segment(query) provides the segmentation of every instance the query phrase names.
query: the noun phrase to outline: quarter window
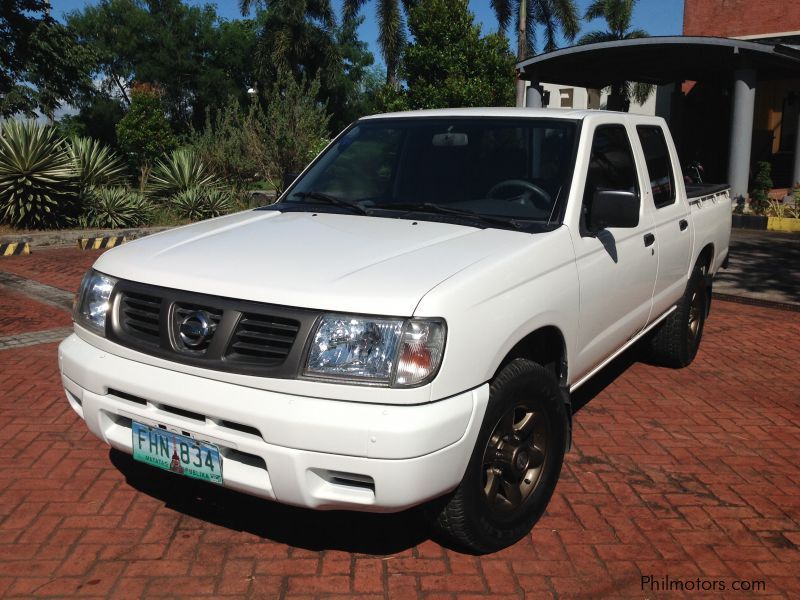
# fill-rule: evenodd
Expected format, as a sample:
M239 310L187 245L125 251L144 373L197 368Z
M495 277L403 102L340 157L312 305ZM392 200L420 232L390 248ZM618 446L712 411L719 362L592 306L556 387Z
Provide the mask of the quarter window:
M644 154L648 172L655 208L661 208L672 204L676 201L675 180L667 144L662 128L657 126L637 126L637 130Z

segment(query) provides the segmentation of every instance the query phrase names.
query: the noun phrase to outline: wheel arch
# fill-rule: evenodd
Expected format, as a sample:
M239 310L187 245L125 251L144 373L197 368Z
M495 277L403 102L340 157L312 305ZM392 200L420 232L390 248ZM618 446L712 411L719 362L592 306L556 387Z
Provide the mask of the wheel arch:
M703 268L705 282L706 300L706 316L710 312L712 297L713 274L712 272L715 254L714 251L714 244L710 242L703 247L696 260L689 275L691 277L697 267Z
M705 272L707 276L711 274L715 254L714 251L714 246L713 242L710 242L705 245L698 255L692 267L692 273L696 267L705 267Z
M552 371L561 386L565 386L568 380L568 359L566 342L562 332L556 325L548 325L537 328L520 339L506 354L500 362L494 373L495 377L508 363L517 358L525 358L533 361Z

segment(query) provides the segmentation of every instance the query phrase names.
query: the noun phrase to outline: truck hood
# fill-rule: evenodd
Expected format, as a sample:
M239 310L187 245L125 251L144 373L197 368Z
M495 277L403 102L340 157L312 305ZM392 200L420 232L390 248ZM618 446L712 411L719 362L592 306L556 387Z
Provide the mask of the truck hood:
M411 316L420 300L428 291L452 275L493 254L506 252L531 240L531 234L495 229L483 229L444 223L309 212L247 211L148 236L106 252L97 261L94 268L109 275L143 283L240 299L290 306L357 313Z

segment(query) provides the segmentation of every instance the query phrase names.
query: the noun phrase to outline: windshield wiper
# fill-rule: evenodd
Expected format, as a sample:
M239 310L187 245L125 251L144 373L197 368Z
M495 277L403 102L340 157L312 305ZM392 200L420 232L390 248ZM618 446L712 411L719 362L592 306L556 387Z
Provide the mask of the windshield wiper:
M374 205L372 208L407 211L404 214L411 214L415 212L439 214L451 214L468 218L491 224L507 226L511 226L515 228L520 228L520 223L515 219L511 217L494 216L486 215L471 210L449 207L434 203L427 202L421 204L399 203L387 203Z
M319 201L353 210L358 213L364 215L369 215L368 211L357 203L351 202L326 193L315 191L309 191L307 192L296 192L291 195L293 197L297 197Z

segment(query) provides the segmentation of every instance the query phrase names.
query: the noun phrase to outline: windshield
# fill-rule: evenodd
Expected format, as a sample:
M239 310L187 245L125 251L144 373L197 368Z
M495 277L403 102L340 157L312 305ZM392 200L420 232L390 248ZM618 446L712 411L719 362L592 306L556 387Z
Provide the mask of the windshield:
M551 119L454 118L450 119L407 118L367 120L357 123L322 155L305 175L289 189L280 204L310 203L352 208L362 213L389 216L385 211L398 211L396 217L414 213L414 218L425 219L425 214L448 215L454 218L482 217L487 226L505 221L524 220L551 223L559 219L560 204L565 201L573 169L577 127L574 121Z

